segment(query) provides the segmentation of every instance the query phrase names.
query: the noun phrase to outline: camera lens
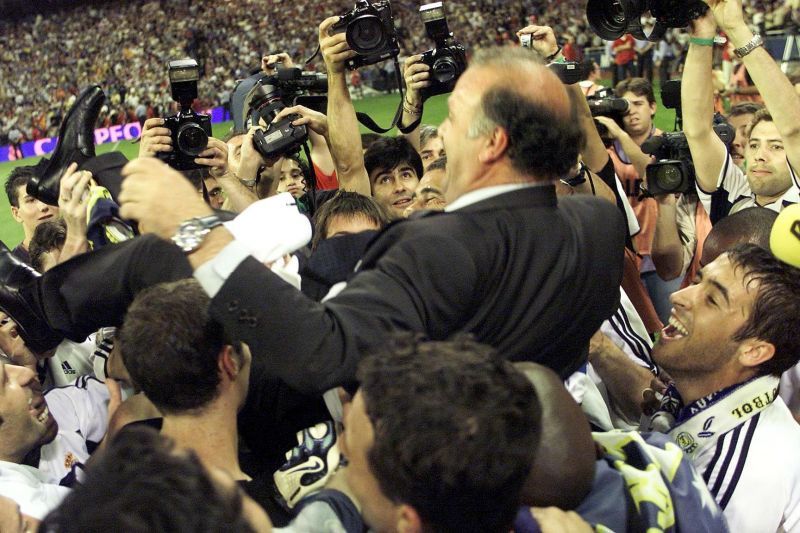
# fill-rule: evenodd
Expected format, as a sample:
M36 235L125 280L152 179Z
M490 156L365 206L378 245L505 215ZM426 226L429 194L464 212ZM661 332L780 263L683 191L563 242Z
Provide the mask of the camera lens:
M458 71L457 65L456 64L451 57L444 57L436 60L432 68L433 78L440 83L446 83L455 79Z
M669 164L665 165L661 165L658 169L655 176L657 185L661 190L669 192L678 190L683 182L683 173L681 168L678 165Z
M346 36L349 47L359 54L366 55L382 48L385 41L385 37L382 24L380 19L373 15L364 15L351 22L347 29Z
M197 156L207 147L208 141L208 135L202 127L195 123L185 123L179 129L177 135L177 141L178 149L183 153L192 156Z
M606 40L615 40L623 35L628 25L628 20L632 13L632 6L629 0L589 0L586 8L587 18L590 25L595 32L602 38Z

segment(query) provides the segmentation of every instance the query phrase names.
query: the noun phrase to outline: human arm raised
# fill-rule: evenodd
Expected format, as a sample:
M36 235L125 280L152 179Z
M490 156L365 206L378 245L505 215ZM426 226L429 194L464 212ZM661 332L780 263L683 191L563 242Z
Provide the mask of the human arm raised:
M340 17L331 17L324 20L319 27L319 37L320 47L326 66L328 77L328 101L327 114L331 151L336 167L340 187L369 196L371 192L370 182L364 163L363 151L355 109L351 100L345 77L345 62L357 54L349 48L344 33L329 35L329 28L338 21Z
M403 111L401 119L401 126L405 127L409 126L415 121L423 115L423 102L421 94L421 90L430 85L430 67L425 63L421 61L422 55L418 55L409 56L404 62L404 69L403 73L405 82L406 90L403 105ZM420 140L420 123L413 130L403 135L419 153L421 151Z
M681 100L684 120L683 125L695 168L697 184L703 191L712 192L717 189L719 177L727 156L727 148L712 129L714 110L714 93L712 72L713 46L690 43L686 58L681 86ZM710 10L706 15L692 22L691 38L707 40L715 38L717 27Z
M636 170L638 176L642 177L646 176L646 168L651 162L651 157L643 152L640 147L622 127L612 118L602 116L594 118L600 123L606 126L609 136L618 142Z
M651 252L651 256L656 268L657 273L662 280L669 281L675 279L682 273L684 265L683 254L683 249L678 230L677 215L677 201L674 194L656 195L656 200L658 204L658 214Z
M77 164L73 163L69 166L60 182L59 205L59 211L66 224L67 230L65 242L58 259L59 264L74 256L89 251L87 236L87 201L89 193L89 188L92 183L92 174L87 171L77 171Z
M336 165L332 155L327 116L324 114L300 105L285 108L276 115L274 123L291 114L301 115L291 123L295 126L306 125L308 130L311 147L311 158L314 164L325 174L330 174L335 171ZM353 185L352 181L347 181L343 184L340 183L340 189L347 190Z
M771 113L773 121L781 136L788 159L794 168L800 168L800 102L792 84L788 78L763 46L759 46L742 58L747 71L762 97L767 108ZM753 39L754 35L744 20L741 0L708 0L713 15L719 25L725 32L735 48L742 48Z

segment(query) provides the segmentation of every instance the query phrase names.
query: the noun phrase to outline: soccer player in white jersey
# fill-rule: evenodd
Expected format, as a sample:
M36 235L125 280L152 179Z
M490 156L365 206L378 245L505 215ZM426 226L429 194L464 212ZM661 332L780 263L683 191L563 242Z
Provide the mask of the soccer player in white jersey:
M713 221L744 208L759 205L779 212L786 206L800 202L800 135L800 102L792 84L763 46L763 39L751 32L743 17L742 0L708 0L712 7L706 15L693 22L691 39L682 81L682 102L685 132L696 171L696 183L700 199ZM723 142L712 129L713 93L711 72L714 40L719 26L733 45L764 100L767 109L756 113L750 125L745 150L746 174L735 165Z
M750 532L800 531L800 428L777 393L780 375L800 360L800 271L779 261L761 247L746 243L728 251L703 268L696 283L672 295L673 312L652 352L653 360L673 378L659 410L652 419L648 428L667 432L692 460L725 514L732 531Z

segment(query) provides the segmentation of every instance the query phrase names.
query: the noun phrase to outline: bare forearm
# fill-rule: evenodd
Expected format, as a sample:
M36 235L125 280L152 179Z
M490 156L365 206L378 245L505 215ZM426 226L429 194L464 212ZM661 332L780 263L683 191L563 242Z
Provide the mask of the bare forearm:
M711 129L713 117L713 80L711 74L713 51L712 47L691 44L689 48L683 74L683 80L681 86L681 98L684 120L684 131L689 138L707 135Z
M608 161L609 157L608 153L599 134L586 99L581 90L579 85L575 84L568 87L569 92L577 113L580 124L586 139L586 143L582 158L587 167L594 172L598 172L602 170Z
M217 180L227 197L230 209L235 212L240 212L253 203L258 200L257 195L251 189L247 187L234 175L229 173Z
M642 151L639 145L627 134L622 134L617 139L625 153L635 168L641 179L645 179L647 166L649 165L651 161L650 157Z
M331 154L328 138L313 132L309 132L309 139L311 146L311 156L313 163L322 172L326 174L332 174L335 170L335 163Z
M343 73L337 74L329 72L328 119L331 154L336 165L340 188L364 194L370 195L369 181L364 166L363 152L355 109L351 101Z
M597 373L601 378L619 410L627 417L632 420L638 420L641 416L642 391L649 387L654 375L646 368L638 365L629 359L621 349L609 340L602 345L602 349L594 354L590 353L590 362Z
M780 133L787 150L787 154L794 164L800 164L800 102L792 84L763 46L757 48L743 58L744 63L747 70L763 99L766 106L771 112L774 122ZM732 30L728 34L734 46L738 48L743 46L753 38L753 34L745 24Z
M677 226L677 213L674 201L668 202L660 201L658 205L658 214L652 249L652 258L655 264L657 274L663 279L668 281L677 278L683 270L683 250Z
M66 240L59 256L58 264L62 263L73 257L89 251L89 245L86 236L86 228L75 230L68 227Z
M713 85L711 73L713 47L691 44L689 49L683 75L681 99L683 108L684 129L695 164L697 182L701 189L711 192L717 189L717 181L727 153L725 146L714 133L712 127L714 109L713 104Z
M407 133L403 133L402 136L405 137L418 153L421 151L420 140L420 123L414 129ZM404 111L402 121L403 126L411 125L416 118Z

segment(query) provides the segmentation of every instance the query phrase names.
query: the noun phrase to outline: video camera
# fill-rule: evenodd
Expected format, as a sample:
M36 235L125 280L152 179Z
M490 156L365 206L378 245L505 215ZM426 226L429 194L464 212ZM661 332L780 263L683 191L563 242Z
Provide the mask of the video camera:
M673 193L684 193L692 188L695 182L695 170L686 136L682 131L664 133L659 136L654 136L644 142L641 146L642 151L647 154L656 157L657 161L647 166L646 174L647 194L652 196ZM728 149L735 138L735 129L719 114L715 114L713 129Z
M629 109L629 104L627 100L623 98L616 97L610 88L606 88L596 92L595 94L587 98L587 102L593 117L603 116L611 118L621 126L619 127L624 127L623 120ZM595 121L595 125L601 138L606 146L610 146L614 142L609 136L607 127L598 121Z
M348 45L357 55L346 62L348 68L354 70L362 66L378 63L387 59L397 57L400 51L390 4L388 0L384 0L373 3L368 0L357 0L353 10L341 16L339 21L331 27L331 34L345 33Z
M169 129L172 140L173 151L167 152L158 152L157 157L175 169L183 171L205 167L195 163L194 159L207 148L209 138L212 134L210 116L194 112L191 108L192 103L198 96L197 84L199 79L199 70L198 63L193 59L188 58L169 62L169 76L172 98L179 103L180 109L178 114L164 118L164 127Z
M605 40L612 41L627 33L632 34L636 39L657 42L664 36L668 28L684 28L692 21L704 15L708 9L708 5L701 0L588 0L586 11L588 22L596 34ZM642 15L648 11L657 20L649 36L645 34L641 22Z
M467 67L465 47L455 39L449 29L445 15L442 1L421 6L419 12L429 38L434 41L436 47L423 53L421 61L429 66L431 74L430 85L421 90L421 96L424 101L432 96L452 92L458 79Z
M308 92L327 93L327 76L315 73L305 73L296 67L278 67L276 74L263 76L256 84L251 93L248 126L257 126L263 122L266 126L266 131L259 129L254 132L253 140L256 150L266 159L272 159L279 156L298 152L308 137L308 131L305 125L295 126L291 123L301 117L296 114L292 114L274 123L272 122L279 112L289 106L299 104L298 99Z

